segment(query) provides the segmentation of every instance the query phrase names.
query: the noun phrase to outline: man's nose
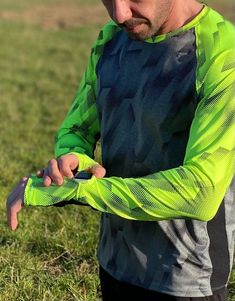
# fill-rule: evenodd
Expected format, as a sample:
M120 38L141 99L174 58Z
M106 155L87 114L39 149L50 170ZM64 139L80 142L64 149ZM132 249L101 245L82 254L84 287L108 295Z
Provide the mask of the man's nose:
M113 3L113 19L117 24L121 24L128 20L132 17L132 13L129 2L128 0L114 0Z

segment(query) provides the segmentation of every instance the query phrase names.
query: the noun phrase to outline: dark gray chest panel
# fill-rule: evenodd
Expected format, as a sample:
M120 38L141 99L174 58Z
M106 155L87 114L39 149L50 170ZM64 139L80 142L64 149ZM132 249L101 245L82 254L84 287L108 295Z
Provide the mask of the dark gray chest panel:
M129 39L126 33L121 31L105 46L103 54L97 66L98 90L97 103L100 117L103 158L103 163L107 170L109 176L136 177L179 166L183 161L191 124L197 104L195 83L196 79L196 61L195 38L194 29L161 42L153 44Z

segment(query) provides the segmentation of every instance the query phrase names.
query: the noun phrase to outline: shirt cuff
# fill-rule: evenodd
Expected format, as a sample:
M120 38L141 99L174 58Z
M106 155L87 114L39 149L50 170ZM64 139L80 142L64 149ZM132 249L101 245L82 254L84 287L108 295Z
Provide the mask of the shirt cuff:
M53 184L49 186L44 186L43 179L33 175L28 179L24 194L24 204L27 206L50 206L64 201L68 201L77 197L79 184L73 179L64 178L64 183L60 186Z

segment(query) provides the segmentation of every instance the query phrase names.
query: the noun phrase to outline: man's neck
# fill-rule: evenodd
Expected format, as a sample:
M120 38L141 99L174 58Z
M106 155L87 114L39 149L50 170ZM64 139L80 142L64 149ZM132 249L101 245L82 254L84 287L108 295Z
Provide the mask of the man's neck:
M159 32L159 34L165 34L173 31L178 29L188 23L198 15L203 8L203 4L198 2L199 1L191 0L175 0L177 1L173 1L173 5L172 6L171 11L168 17L165 21Z

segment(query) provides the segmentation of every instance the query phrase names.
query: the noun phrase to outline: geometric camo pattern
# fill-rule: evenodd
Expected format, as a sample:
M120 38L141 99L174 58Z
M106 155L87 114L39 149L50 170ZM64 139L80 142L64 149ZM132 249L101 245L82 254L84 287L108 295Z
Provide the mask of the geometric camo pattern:
M92 157L96 141L101 136L103 164L107 170L107 177L80 185L71 197L82 201L103 212L98 258L103 268L116 278L145 288L183 297L200 297L207 296L226 285L231 267L233 254L232 248L235 230L234 210L235 206L234 154L235 150L235 47L234 43L235 29L230 23L212 9L205 7L197 17L179 31L158 39L144 42L131 40L124 31L111 22L102 31L92 51L90 60L74 103L60 129L56 139L56 156L75 151Z

